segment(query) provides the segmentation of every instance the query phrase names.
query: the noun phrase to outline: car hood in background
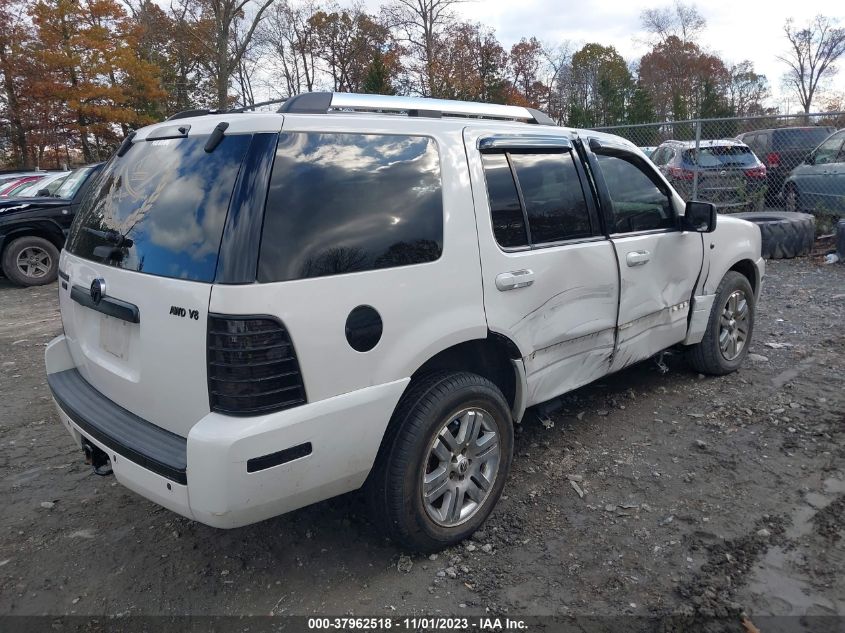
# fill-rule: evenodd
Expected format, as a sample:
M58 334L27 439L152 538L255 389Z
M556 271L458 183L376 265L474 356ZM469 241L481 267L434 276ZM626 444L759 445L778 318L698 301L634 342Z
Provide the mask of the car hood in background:
M7 214L19 212L52 209L70 205L72 200L66 199L43 197L36 197L32 198L18 198L0 199L0 216L4 216Z

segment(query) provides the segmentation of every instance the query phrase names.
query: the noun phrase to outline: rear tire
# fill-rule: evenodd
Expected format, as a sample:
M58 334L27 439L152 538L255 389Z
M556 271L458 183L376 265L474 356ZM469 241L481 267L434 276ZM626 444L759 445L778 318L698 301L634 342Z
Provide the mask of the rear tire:
M8 279L14 283L23 286L37 286L51 283L57 278L59 251L53 243L43 238L34 236L25 236L13 240L3 252L2 263L3 272Z
M717 375L724 375L732 372L739 368L746 356L752 339L756 306L753 291L747 277L735 271L729 271L719 284L704 336L701 342L690 347L688 351L688 359L693 368L702 374ZM732 347L731 338L736 342Z
M756 223L760 228L762 240L761 253L764 258L771 259L787 259L807 255L811 252L815 237L815 218L810 214L792 212L762 211L764 212L747 212L735 214L733 216Z
M486 520L501 495L511 463L513 446L513 428L510 410L500 390L486 378L467 372L443 372L415 379L397 406L367 485L367 494L371 517L380 521L387 535L407 549L425 552L436 551L465 540Z

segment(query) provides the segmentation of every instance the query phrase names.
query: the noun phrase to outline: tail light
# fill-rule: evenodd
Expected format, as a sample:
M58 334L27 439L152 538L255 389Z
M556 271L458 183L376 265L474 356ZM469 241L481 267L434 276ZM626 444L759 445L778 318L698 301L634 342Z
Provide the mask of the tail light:
M745 176L749 178L761 179L766 178L767 171L765 165L761 165L744 171Z
M289 334L281 322L271 317L253 316L248 317L208 315L208 380L210 407L212 411L237 416L256 415L287 409L306 403L306 396L298 362Z
M669 174L673 177L681 180L690 181L694 180L695 173L693 171L689 170L679 167L670 166L668 169Z
M776 168L780 165L780 157L779 153L775 152L769 152L766 157L766 164L769 169Z

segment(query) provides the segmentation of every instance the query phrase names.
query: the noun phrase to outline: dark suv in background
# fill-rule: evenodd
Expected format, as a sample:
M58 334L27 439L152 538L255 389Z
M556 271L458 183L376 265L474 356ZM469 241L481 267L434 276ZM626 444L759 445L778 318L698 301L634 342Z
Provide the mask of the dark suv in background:
M685 201L692 200L696 174L698 178L696 199L713 203L720 210L740 210L761 208L763 200L763 186L766 181L766 168L748 146L736 140L701 140L697 151L694 141L682 141L670 140L662 143L650 157Z
M809 153L813 150L832 133L836 131L835 127L816 126L812 127L794 127L758 130L742 133L736 138L750 147L755 154L764 162L767 168L767 181L766 203L771 206L776 206L781 202L784 182L795 167L802 163Z
M55 280L58 272L59 254L77 210L89 186L102 167L102 163L78 168L70 173L51 196L0 198L0 270L13 283L24 286L44 285Z

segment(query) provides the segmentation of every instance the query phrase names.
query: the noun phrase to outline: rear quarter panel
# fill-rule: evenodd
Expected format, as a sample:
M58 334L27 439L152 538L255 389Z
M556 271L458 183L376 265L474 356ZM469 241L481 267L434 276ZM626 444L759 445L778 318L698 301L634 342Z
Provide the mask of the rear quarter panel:
M461 126L432 126L408 119L372 118L356 115L354 132L429 136L437 142L440 159L444 212L443 252L439 260L428 263L292 281L234 286L214 285L211 295L210 312L228 314L271 314L281 319L290 333L297 354L309 402L408 377L434 354L462 341L485 338L487 333L482 294L479 254L473 202ZM372 306L381 314L384 332L376 347L365 353L354 351L346 340L345 325L349 313L360 304ZM345 116L285 116L284 131L351 132L350 123Z

